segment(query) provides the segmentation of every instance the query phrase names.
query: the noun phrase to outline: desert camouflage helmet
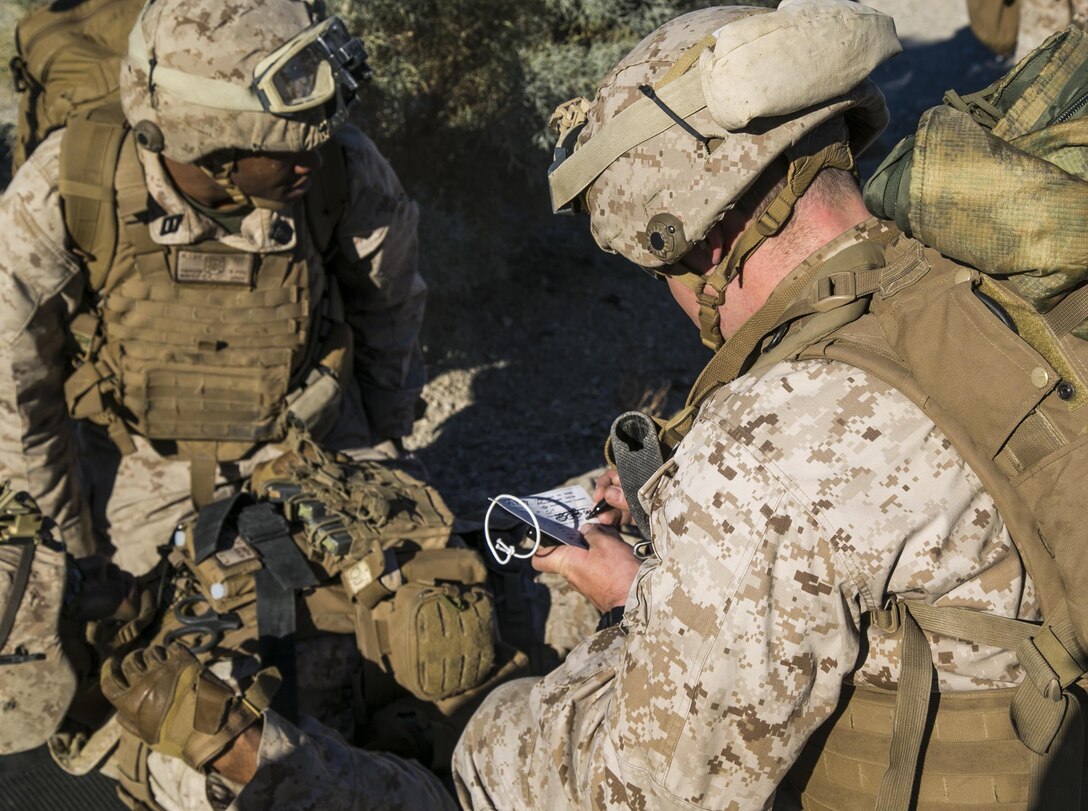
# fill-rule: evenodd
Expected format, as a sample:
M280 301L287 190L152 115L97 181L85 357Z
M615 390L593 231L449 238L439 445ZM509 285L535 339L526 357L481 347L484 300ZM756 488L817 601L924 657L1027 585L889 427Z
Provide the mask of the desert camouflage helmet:
M796 201L823 167L854 169L854 156L872 143L888 122L883 95L867 77L875 67L901 50L891 17L849 0L784 0L776 10L738 5L699 10L674 19L644 38L605 78L592 102L581 97L559 106L551 122L559 137L549 179L554 210L582 209L588 212L597 245L652 271L676 264L739 199L780 155L790 162L787 186L740 239L723 264L707 275L677 274L700 297L702 341L715 349L722 344L717 311L724 299L725 287L751 252L786 222ZM848 132L807 156L793 148L803 136L835 117L844 118ZM707 283L717 295L703 295Z
M6 482L0 485L0 755L32 749L42 744L57 730L69 707L77 687L76 673L63 652L58 630L67 576L66 555L43 535L41 517L36 504L26 493L14 493Z
M262 152L298 152L312 150L327 140L347 116L360 82L370 77L361 41L350 37L339 18L320 19L312 3L301 0L156 0L146 5L131 33L128 52L122 64L120 82L122 107L142 146L157 150L177 161L190 163L219 150L244 150Z

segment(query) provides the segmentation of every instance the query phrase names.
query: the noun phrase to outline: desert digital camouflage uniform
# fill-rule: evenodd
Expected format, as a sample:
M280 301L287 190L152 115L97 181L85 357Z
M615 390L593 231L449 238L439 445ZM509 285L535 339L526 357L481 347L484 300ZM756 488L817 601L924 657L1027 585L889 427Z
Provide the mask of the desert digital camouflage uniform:
M898 640L862 626L864 612L882 607L889 594L1027 619L1040 615L1032 584L990 497L941 432L906 397L865 372L833 361L783 362L717 390L709 397L675 455L644 487L640 497L650 516L656 555L643 565L628 598L622 629L603 630L571 653L564 666L542 680L524 680L498 689L475 716L454 758L459 794L466 808L762 809L800 807L786 789L776 792L813 733L839 704L844 679L888 689L899 674ZM1023 676L1012 653L930 635L941 690L955 692L1015 685ZM806 261L820 262L882 226L874 220L841 236Z
M37 498L46 514L55 516L59 534L73 555L90 554L109 540L119 544L114 561L137 574L152 567L155 548L184 517L191 516L189 463L164 455L139 436L134 436L137 452L121 457L100 427L68 420L62 386L68 370L66 326L86 295L86 274L67 240L58 190L59 132L42 144L14 178L0 203L0 299L4 305L0 362L0 471ZM333 239L345 260L338 271L347 304L346 317L355 334L355 378L346 382L339 423L325 444L349 452L410 433L424 373L417 341L427 289L417 271L417 208L371 140L349 125L335 135L345 149L349 200ZM183 246L217 239L243 252L259 254L293 247L300 231L300 206L280 212L257 208L242 221L240 234L232 235L189 204L167 180L158 155L139 150L149 192L160 212L148 229L155 243ZM220 463L216 478L220 496L245 478L254 463L276 453L266 448L239 463Z
M1037 47L1050 35L1065 28L1075 22L1082 25L1088 18L1088 0L1019 0L1019 22L1015 55L1014 59L1018 61Z

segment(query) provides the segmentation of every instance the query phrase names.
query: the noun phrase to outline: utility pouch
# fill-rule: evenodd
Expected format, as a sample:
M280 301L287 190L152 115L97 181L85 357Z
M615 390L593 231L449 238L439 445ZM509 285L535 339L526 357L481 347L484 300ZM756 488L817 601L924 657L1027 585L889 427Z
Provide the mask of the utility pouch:
M188 522L183 531L185 548L173 550L170 560L175 567L189 571L199 584L200 593L206 597L212 609L219 613L228 613L256 600L255 574L262 569L261 559L256 550L240 536L236 536L229 547L215 552L197 564L193 539L194 522Z
M495 662L496 633L494 599L485 585L486 570L476 553L466 549L418 550L402 563L394 553L387 551L384 574L352 595L356 605L356 632L361 654L413 695L425 701L435 701L457 695L478 686L487 678Z
M388 623L390 642L389 660L397 683L422 700L435 701L453 696L477 686L490 672L495 660L494 633L495 622L493 598L486 589L478 585L409 583L398 590L392 602L392 614Z

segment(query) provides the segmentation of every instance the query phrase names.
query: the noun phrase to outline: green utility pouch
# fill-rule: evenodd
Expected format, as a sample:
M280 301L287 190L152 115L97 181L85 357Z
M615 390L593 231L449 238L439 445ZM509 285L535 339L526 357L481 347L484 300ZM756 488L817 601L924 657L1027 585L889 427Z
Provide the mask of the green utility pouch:
M493 598L487 590L479 586L462 586L449 583L440 585L409 583L400 588L392 601L392 610L388 625L390 640L389 662L397 682L421 700L435 701L456 695L481 683L491 670L495 659L494 638L495 619Z
M963 96L949 90L944 105L929 109L921 118L916 133L898 144L865 186L865 203L875 215L894 221L903 230L947 256L995 275L1008 276L1007 285L1042 314L1047 313L1088 278L1088 232L1084 228L1088 207L1088 33L1074 26L1049 38L1004 77L984 90ZM1070 331L1079 338L1088 338L1088 324L1081 320Z
M493 596L485 586L487 572L477 553L467 549L450 548L398 554L387 550L383 574L361 589L352 591L350 572L345 572L344 581L357 607L356 631L359 648L367 660L417 698L427 701L446 699L476 687L484 681L495 663L497 637Z

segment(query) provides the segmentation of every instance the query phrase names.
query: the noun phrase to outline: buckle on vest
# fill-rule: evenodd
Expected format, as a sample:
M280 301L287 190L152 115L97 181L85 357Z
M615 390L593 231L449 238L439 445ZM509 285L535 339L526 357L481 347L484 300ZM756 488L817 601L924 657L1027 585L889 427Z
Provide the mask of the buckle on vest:
M816 280L812 288L810 303L815 312L827 312L852 302L857 299L857 291L855 275L852 271L844 271L829 274Z

